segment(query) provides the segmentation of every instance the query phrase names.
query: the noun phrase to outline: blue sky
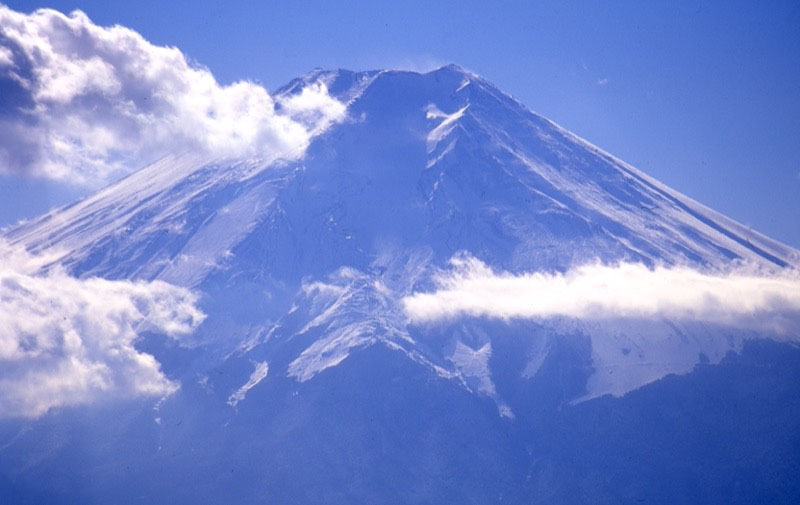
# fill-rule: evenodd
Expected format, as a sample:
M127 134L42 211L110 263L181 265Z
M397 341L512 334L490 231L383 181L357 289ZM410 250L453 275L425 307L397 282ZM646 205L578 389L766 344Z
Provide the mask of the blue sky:
M430 4L395 2L230 2L185 1L95 2L55 1L51 2L6 2L11 8L25 12L44 6L67 12L79 7L98 25L122 24L137 31L154 44L177 46L194 61L207 67L222 84L249 78L273 89L314 67L362 69L397 67L424 71L452 61L482 75L535 110L685 194L764 233L800 248L800 25L800 5L796 2L592 2L434 2ZM21 177L0 178L0 226L79 196L84 190L46 181Z

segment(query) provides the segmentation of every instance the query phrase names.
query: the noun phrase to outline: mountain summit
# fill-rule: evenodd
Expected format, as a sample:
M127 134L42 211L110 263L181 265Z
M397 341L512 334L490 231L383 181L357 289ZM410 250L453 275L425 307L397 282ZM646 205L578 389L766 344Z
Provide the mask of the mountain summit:
M87 486L65 492L56 480L39 494L110 503L134 490L153 502L197 501L442 503L634 501L714 501L710 495L693 495L692 479L708 479L721 490L733 482L745 448L708 447L709 454L681 453L697 416L723 419L698 393L697 380L720 398L746 402L732 377L751 376L765 386L776 377L747 360L773 360L775 369L798 375L795 314L762 324L734 320L725 304L700 292L699 306L683 308L684 293L656 308L625 301L605 310L618 279L645 279L639 291L646 298L658 272L668 272L677 291L684 271L717 281L741 270L779 276L800 267L800 253L698 204L533 112L480 77L451 64L431 72L315 70L275 92L286 100L320 84L347 109L344 119L319 126L303 156L296 159L251 158L233 161L184 152L166 157L83 200L7 231L4 238L34 254L48 251L73 277L164 282L197 292L205 320L190 336L177 339L143 330L136 348L157 360L164 374L181 388L154 405L138 400L124 404L125 420L113 423L114 413L102 406L48 415L22 434L0 469L18 490L55 468ZM471 310L448 312L467 295L447 299L435 318L425 293L460 293L466 281L485 280L478 304L492 297L491 282L543 282L537 298L547 299L582 273L611 276L591 290L584 313L567 307L578 294L528 317ZM34 462L27 459L36 434L63 429L63 443ZM774 406L798 389L783 382L757 406L742 404L743 417ZM780 477L798 458L786 454L761 462ZM770 476L748 482L744 496L759 496ZM76 457L92 463L78 472L69 465ZM796 421L778 429L777 440L787 438ZM683 482L675 487L656 476L660 471ZM598 451L606 444L622 444L601 458ZM167 471L173 484L158 483L154 476ZM796 483L783 488L782 499L799 491ZM92 416L92 434L80 427L85 416ZM712 473L703 469L717 458L724 464ZM79 431L88 448L69 442ZM11 462L23 460L30 464L18 472ZM650 435L641 424L654 414ZM714 317L697 317L707 304Z
M425 74L397 71L349 72L316 70L277 91L276 97L298 95L312 83L324 83L332 96L347 105L347 119L316 136L301 162L254 159L234 163L200 159L187 153L163 159L87 199L11 231L7 236L34 249L61 245L68 251L65 261L76 273L118 277L165 278L185 285L194 283L174 273L199 237L236 210L247 214L247 220L237 220L231 238L218 241L201 255L191 254L195 261L211 264L220 260L220 255L248 235L268 235L264 221L273 222L278 207L286 209L287 220L301 218L287 208L288 200L300 197L305 212L327 212L334 206L350 213L323 224L307 220L320 231L307 238L296 232L298 248L311 240L333 245L347 239L350 250L346 259L325 255L334 266L353 261L350 253L361 248L368 261L379 239L397 240L405 246L426 246L439 258L466 249L512 271L527 269L560 269L591 260L719 266L736 259L779 267L798 266L798 252L769 239L686 198L531 111L478 76L449 65ZM147 272L122 272L120 265L151 265ZM132 247L149 251L131 261ZM256 191L263 191L255 210L253 202ZM97 256L103 247L109 251L102 259ZM348 226L357 234L340 233Z

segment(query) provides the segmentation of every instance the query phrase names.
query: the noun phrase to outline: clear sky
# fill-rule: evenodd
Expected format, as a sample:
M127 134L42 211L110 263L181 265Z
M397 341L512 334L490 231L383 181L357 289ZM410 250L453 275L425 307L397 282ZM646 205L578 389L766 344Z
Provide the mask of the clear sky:
M313 68L377 69L389 67L426 70L452 62L477 72L533 109L696 200L787 244L800 248L800 2L608 1L444 2L170 1L127 2L61 0L48 2L6 1L11 8L25 12L44 6L67 12L79 7L98 25L122 24L137 31L154 44L177 46L194 61L209 68L222 84L242 79L256 80L271 90ZM5 178L0 193L0 226L80 194L48 182Z

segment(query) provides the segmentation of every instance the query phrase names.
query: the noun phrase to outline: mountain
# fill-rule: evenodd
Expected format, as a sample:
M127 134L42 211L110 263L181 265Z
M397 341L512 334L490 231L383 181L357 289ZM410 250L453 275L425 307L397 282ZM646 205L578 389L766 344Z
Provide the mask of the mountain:
M136 348L154 357L180 390L162 399L140 398L108 404L57 409L38 419L0 423L0 490L19 502L284 503L547 503L628 502L673 503L792 502L800 497L800 419L797 336L721 323L668 317L534 318L449 317L430 324L409 318L406 301L416 293L434 291L449 265L474 262L511 276L533 272L564 273L590 263L689 268L720 275L738 265L775 274L800 267L800 253L698 204L533 112L480 77L451 65L425 74L395 71L314 71L277 91L276 96L290 96L319 81L347 108L347 119L317 133L302 159L252 159L234 162L181 152L157 161L94 195L5 232L5 239L34 253L48 252L75 277L165 282L194 290L207 317L191 336L178 340L143 330Z

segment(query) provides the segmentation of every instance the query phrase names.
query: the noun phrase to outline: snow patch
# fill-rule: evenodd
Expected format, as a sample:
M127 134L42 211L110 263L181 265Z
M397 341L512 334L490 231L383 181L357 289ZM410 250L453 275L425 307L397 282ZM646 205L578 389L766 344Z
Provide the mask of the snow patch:
M438 125L428 133L426 140L426 145L428 153L432 153L441 140L448 136L456 126L457 122L463 115L469 107L469 103L457 111L449 115L444 113L434 104L429 104L426 108L426 118L431 119L443 119Z
M264 360L263 362L255 363L255 367L247 382L229 396L227 403L231 406L234 407L240 402L244 400L247 392L267 377L269 369L268 363Z
M491 379L491 373L489 367L489 360L491 356L491 343L488 342L478 349L474 349L457 340L454 351L448 358L454 365L457 371L465 377L468 384L473 383L474 389L490 396L496 395L495 387Z
M366 323L349 325L335 331L318 340L306 349L289 365L288 376L296 378L299 382L305 382L324 370L339 364L349 356L352 349L372 345L377 340L374 336L375 329L373 325Z
M535 377L541 367L546 359L550 351L550 343L549 339L541 338L536 338L533 342L530 350L530 354L526 365L521 374L521 378L528 379Z

